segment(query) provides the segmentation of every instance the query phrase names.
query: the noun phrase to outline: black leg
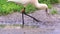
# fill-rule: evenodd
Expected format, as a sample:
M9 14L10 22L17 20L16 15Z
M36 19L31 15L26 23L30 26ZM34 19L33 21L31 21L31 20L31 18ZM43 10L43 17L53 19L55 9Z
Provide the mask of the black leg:
M22 12L22 29L24 26L24 14Z
M38 20L35 18L25 13L24 14L32 18L36 21L39 22L43 22L39 20Z
M46 15L49 16L48 9L46 7L46 11L45 9L46 12Z

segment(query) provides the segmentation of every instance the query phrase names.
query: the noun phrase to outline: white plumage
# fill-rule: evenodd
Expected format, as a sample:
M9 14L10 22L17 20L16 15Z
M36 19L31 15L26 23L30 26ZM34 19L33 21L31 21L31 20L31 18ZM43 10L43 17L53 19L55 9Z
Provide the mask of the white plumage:
M20 3L24 5L25 6L30 3L34 5L36 8L41 9L45 9L49 7L45 4L41 4L37 1L39 0L7 0L10 1L17 3Z
M10 1L18 3L25 4L29 2L29 0L7 0Z

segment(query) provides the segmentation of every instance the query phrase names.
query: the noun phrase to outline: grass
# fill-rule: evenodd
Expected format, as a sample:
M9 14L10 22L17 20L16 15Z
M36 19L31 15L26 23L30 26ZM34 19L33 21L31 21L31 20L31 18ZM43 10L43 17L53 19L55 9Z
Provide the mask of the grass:
M21 4L19 5L13 2L7 2L7 0L0 0L0 15L5 15L9 14L13 12L20 12L21 10L22 8L23 10L23 5ZM52 8L51 4L58 3L58 0L39 0L40 3L46 3L50 9L51 8ZM35 11L36 9L37 11L36 7L31 4L28 4L26 7L26 13L30 13Z
M59 2L60 4L60 0L58 0Z
M22 25L20 24L14 24L10 25L12 24L8 25L7 24L3 25L5 24L0 24L0 28L12 28L21 27L22 29ZM24 25L24 28L39 28L39 26L35 25L30 26L28 25Z
M54 8L51 12L52 15L57 14L57 10L55 9Z
M4 25L0 24L0 28L3 28L7 25Z

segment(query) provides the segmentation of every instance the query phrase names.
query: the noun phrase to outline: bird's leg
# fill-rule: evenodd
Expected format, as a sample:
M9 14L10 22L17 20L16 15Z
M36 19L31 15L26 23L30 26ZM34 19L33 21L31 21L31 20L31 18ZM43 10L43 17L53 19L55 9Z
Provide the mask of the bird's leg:
M39 20L38 20L35 18L25 13L24 14L32 18L36 21L39 22L43 22Z
M24 26L24 14L22 12L22 29Z
M25 13L25 8L24 6L24 11L22 11L23 13L24 14L32 18L36 21L39 22L43 22L39 20L38 20L35 18Z
M25 7L22 11L22 29L24 26L24 17Z
M46 15L49 16L49 13L47 7L46 9L45 12L46 10Z
M25 7L22 11L22 27L24 27L24 14L32 18L36 21L39 22L43 22L39 20L38 20L35 18L25 13Z

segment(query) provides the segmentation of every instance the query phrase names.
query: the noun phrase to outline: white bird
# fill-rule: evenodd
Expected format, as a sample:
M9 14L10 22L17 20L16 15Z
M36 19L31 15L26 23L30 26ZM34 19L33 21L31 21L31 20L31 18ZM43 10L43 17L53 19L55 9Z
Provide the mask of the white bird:
M24 6L24 7L28 4L30 3L34 5L36 8L46 10L46 14L49 14L47 10L48 8L48 7L46 4L42 4L37 1L39 0L8 0L7 2L11 1L17 3L23 4ZM22 15L23 23L24 26L24 18L23 14L24 14L32 18L37 21L40 21L35 18L31 16L26 14L25 11L25 7L22 11Z
M24 5L25 6L30 3L34 5L36 8L41 9L45 9L49 7L45 4L41 4L37 1L39 0L9 0L6 2L11 1L16 3L20 3Z

